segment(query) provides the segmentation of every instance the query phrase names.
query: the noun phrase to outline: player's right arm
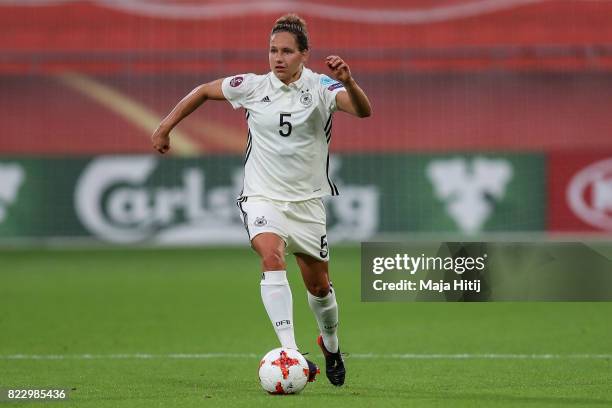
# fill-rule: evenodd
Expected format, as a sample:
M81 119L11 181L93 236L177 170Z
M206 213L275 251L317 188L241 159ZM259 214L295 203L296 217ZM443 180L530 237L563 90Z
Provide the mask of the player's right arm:
M217 80L198 86L182 99L162 121L151 137L154 149L163 154L170 150L170 143L169 136L172 129L182 120L194 111L207 100L226 100L222 90L222 85L223 79L217 79Z

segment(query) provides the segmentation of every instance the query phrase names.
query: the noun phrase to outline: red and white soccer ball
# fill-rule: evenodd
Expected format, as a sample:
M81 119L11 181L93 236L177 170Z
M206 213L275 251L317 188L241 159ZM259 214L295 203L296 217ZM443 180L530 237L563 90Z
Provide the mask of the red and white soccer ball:
M259 376L261 385L263 389L272 394L291 394L298 393L304 389L307 383L309 372L308 365L305 358L296 350L290 349L278 348L272 350L265 355L260 362L259 367Z

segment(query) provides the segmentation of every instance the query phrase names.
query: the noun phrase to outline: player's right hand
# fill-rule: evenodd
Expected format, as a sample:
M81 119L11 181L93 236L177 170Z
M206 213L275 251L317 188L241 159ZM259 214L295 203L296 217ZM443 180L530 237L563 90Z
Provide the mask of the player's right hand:
M169 151L170 149L169 131L166 130L160 127L158 127L153 134L151 138L153 144L153 148L159 152L159 153L163 154Z

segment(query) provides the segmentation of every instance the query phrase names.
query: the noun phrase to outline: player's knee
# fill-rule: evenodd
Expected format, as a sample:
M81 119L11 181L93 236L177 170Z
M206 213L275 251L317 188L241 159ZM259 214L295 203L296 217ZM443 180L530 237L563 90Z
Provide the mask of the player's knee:
M307 288L310 294L311 294L316 297L326 297L330 290L330 286L329 283L317 283L315 284L309 284Z
M262 255L262 262L264 270L274 271L275 270L285 270L285 263L283 254L277 251L269 251Z

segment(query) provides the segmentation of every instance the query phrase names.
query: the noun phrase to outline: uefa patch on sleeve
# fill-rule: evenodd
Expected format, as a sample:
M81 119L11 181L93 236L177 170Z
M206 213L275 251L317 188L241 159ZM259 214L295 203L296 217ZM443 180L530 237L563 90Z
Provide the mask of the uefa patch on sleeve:
M244 78L241 76L236 76L231 79L230 84L231 87L236 87L240 86L243 82Z
M323 87L327 87L336 83L338 82L335 80L325 75L321 75L320 79L320 83Z
M327 88L330 91L332 91L339 88L343 88L344 87L342 83L338 82L335 83L331 85Z

